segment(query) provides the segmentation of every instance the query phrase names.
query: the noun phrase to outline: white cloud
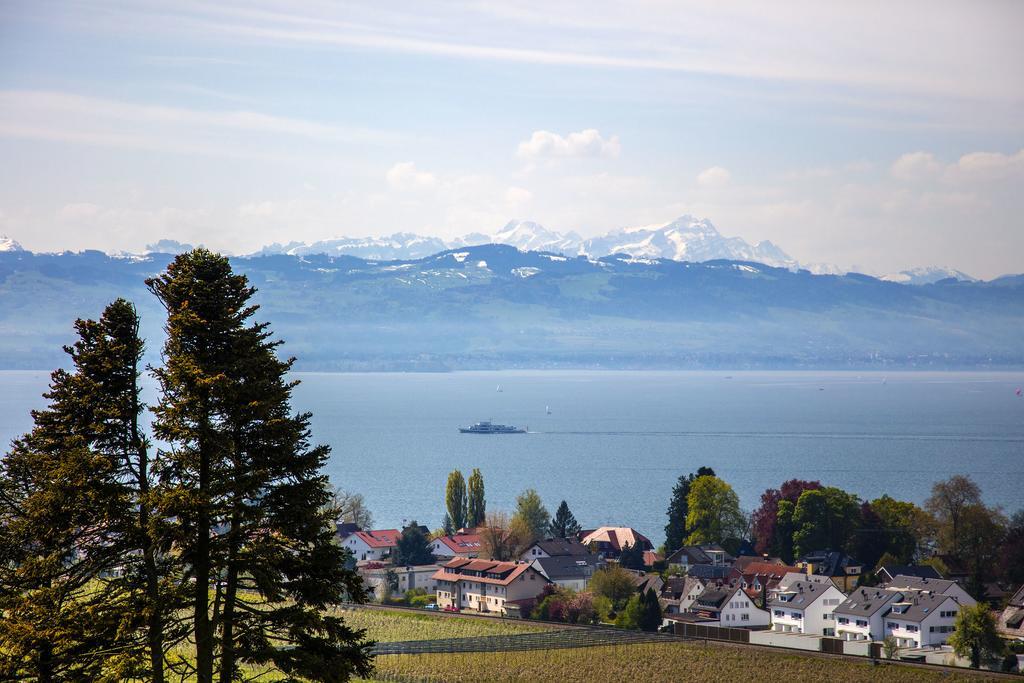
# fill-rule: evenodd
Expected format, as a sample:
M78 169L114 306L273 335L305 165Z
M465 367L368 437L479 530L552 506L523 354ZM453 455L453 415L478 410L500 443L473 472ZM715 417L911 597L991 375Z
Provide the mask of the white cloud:
M731 174L726 168L719 166L714 166L704 170L698 174L697 179L698 184L703 187L708 188L722 187L729 184L731 180Z
M531 192L525 188L514 186L509 186L505 192L505 199L509 204L518 205L524 204L530 201L533 196Z
M524 159L533 160L562 157L592 157L615 158L619 156L621 146L617 134L605 139L597 129L585 129L565 136L542 130L534 131L529 139L518 144L517 156Z
M436 186L437 178L431 173L418 170L412 161L397 163L388 170L386 178L390 186L396 189L406 190L413 189L427 189Z
M932 153L921 151L903 154L893 162L890 171L892 176L900 180L911 181L924 180L937 177L943 172L943 166Z

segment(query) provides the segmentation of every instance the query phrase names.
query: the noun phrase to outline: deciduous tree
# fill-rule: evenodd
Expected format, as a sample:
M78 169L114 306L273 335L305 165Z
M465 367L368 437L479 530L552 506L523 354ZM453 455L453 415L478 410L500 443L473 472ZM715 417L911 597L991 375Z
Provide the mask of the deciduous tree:
M525 529L529 532L530 537L528 541L521 539L524 543L529 544L536 540L544 538L548 531L550 524L550 516L537 492L533 489L527 489L516 498L517 508L513 519L520 521Z
M720 543L725 539L742 537L745 533L748 522L740 510L738 496L726 482L714 476L703 476L695 479L691 486L687 502L688 506L687 527L689 534L686 543L691 544Z
M417 521L413 520L409 525L404 528L397 542L395 564L404 566L409 565L416 566L434 563L434 557L430 551L429 540Z
M961 525L965 509L969 506L982 504L979 488L968 476L956 475L947 480L938 482L933 485L931 494L925 503L925 508L934 515L939 524L939 551L960 558L964 558L963 536L961 532Z
M486 504L484 482L482 474L479 469L474 468L468 480L467 525L471 527L478 527L484 522L486 515Z
M962 607L954 623L954 631L949 638L949 642L957 656L970 658L972 668L979 668L982 661L1001 654L1004 647L1002 640L998 634L995 621L987 604L979 601L976 605Z
M701 476L715 476L713 469L706 467L700 467L697 472L686 475L680 475L672 491L672 495L667 512L668 521L665 527L665 549L667 555L682 547L688 534L686 524L688 513L688 497L693 480Z
M450 473L447 481L445 498L447 514L452 526L456 531L467 526L467 510L468 504L466 484L462 472L455 470Z

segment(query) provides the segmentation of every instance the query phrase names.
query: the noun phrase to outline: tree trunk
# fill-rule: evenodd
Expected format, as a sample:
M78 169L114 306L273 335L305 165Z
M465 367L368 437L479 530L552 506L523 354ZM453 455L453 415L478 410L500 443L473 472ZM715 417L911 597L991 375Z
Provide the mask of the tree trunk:
M209 592L211 563L210 550L210 538L211 522L210 518L211 458L205 439L201 437L199 443L199 487L200 503L197 517L195 554L192 559L195 579L193 602L194 616L194 634L196 649L196 683L213 683L214 647L214 634L209 612Z

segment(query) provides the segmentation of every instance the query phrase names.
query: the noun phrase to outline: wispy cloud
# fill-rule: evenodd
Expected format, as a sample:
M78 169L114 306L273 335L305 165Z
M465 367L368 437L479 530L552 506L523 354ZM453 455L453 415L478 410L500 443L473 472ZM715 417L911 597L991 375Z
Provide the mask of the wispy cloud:
M605 139L597 129L586 129L578 132L573 132L563 136L559 134L543 130L534 131L528 140L520 142L517 148L517 156L522 159L533 160L562 157L592 157L615 158L620 154L621 146L618 136L612 135Z

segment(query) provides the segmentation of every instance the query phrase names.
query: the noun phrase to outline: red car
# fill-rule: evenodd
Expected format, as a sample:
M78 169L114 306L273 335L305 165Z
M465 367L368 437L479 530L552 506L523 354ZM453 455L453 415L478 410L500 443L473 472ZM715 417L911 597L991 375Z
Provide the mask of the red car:
M460 610L457 606L449 605L444 607L442 611L449 612L456 612L454 613L460 612Z

